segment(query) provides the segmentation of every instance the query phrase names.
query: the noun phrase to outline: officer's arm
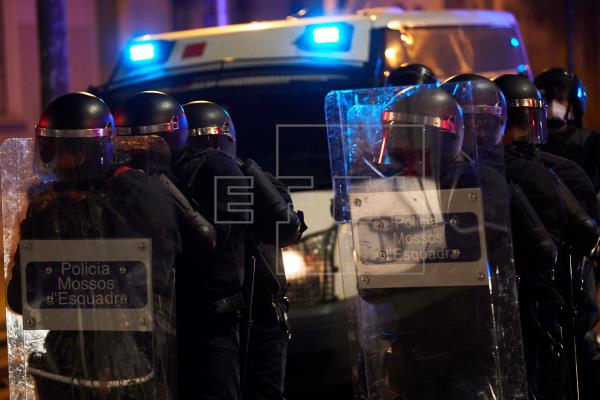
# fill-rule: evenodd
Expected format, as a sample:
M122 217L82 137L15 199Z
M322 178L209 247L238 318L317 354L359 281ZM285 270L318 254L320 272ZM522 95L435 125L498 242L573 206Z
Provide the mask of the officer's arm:
M267 172L266 175L282 197L285 202L288 206L290 213L294 214L297 219L292 218L286 223L288 226L286 230L287 237L282 237L281 230L280 232L279 241L280 247L284 247L299 242L303 234L308 228L304 220L304 215L302 211L298 210L294 210L293 202L289 192L289 188L282 182L270 173ZM296 225L299 221L299 229L296 230Z
M242 171L248 176L252 176L254 183L254 192L256 197L254 203L254 210L256 211L254 229L256 234L263 240L271 243L278 236L280 248L298 241L301 233L302 224L298 215L293 211L293 207L286 187L272 175L264 172L253 160L249 159L242 166Z
M216 233L214 228L199 212L194 209L188 200L168 177L163 174L161 174L158 180L162 186L169 195L174 205L183 225L184 229L189 232L189 237L191 237L193 245L199 248L211 251L215 249L216 245Z
M206 160L192 185L192 196L198 202L201 214L208 220L220 231L219 225L229 226L233 224L247 224L251 219L250 208L249 181L232 159L217 152L208 155Z
M600 228L594 219L589 216L574 196L560 178L556 177L558 185L559 192L563 201L568 217L568 222L565 231L564 238L566 243L570 245L577 254L584 256L588 256L598 251L600 240Z
M513 224L513 229L515 237L522 247L531 249L535 256L535 260L540 267L551 269L556 263L558 252L557 245L550 234L546 229L537 213L518 184L514 184L511 188L511 201L510 201Z
M518 183L548 231L552 235L555 240L559 240L561 233L567 222L567 218L562 200L558 190L557 183L554 175L542 165L538 165L528 162L523 165L519 160L506 165L506 172L511 181Z
M588 214L597 221L599 220L598 209L598 203L593 185L590 179L584 170L577 164L573 161L544 152L542 152L542 160L547 167L552 169L560 178L579 202Z

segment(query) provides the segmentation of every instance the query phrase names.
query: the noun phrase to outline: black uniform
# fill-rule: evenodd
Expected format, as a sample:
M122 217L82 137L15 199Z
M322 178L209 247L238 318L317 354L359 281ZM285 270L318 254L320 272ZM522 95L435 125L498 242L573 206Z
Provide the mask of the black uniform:
M115 113L118 137L114 140L116 148L129 158L128 165L143 170L155 179L155 185L164 188L175 210L182 239L182 254L176 259L177 281L177 311L180 336L177 345L179 354L186 354L195 344L194 332L197 328L198 321L190 317L196 315L197 283L204 280L203 268L206 255L213 251L216 245L214 228L193 206L187 197L176 186L177 181L172 172L171 161L181 156L187 143L188 131L187 119L182 107L173 97L159 91L145 91L132 96L119 107ZM169 366L170 381L180 381L184 386L195 381L186 379L179 373L177 363L173 359L173 364ZM186 370L183 365L181 372Z
M169 211L168 199L143 172L125 168L111 169L106 177L92 181L31 187L30 192L30 203L25 220L21 224L21 239L85 239L152 238L153 285L155 324L154 333L136 332L84 331L49 331L45 341L46 354L33 354L29 361L31 372L36 378L38 394L45 400L58 399L171 399L166 383L167 367L170 355L167 350L174 339L173 311L174 259L179 250L180 241L174 214ZM21 308L21 283L20 268L13 268L13 276L8 288L9 305L18 312ZM93 388L76 380L94 382L123 381L107 388ZM155 214L155 207L164 207L165 213ZM17 252L15 266L19 265Z
M519 288L519 301L530 395L542 398L557 398L564 392L567 382L565 357L561 350L563 345L559 317L565 304L564 298L553 283L554 263L547 263L548 257L541 257L533 246L522 238L523 233L519 228L523 221L513 220L513 229L515 248L515 265L521 280ZM555 242L559 244L561 234L567 223L567 217L559 194L555 177L543 165L528 158L512 146L508 146L505 153L507 179L521 188Z
M542 147L544 151L572 160L581 166L590 178L593 184L596 193L600 192L600 133L586 129L574 127L571 127L566 130L556 131L549 130L549 142Z
M503 140L506 145L506 177L531 205L542 222L546 232L539 239L539 244L522 239L534 239L535 235L522 235L523 221L514 218L518 215L513 213L513 232L515 236L515 264L520 277L519 298L530 399L562 399L575 392L576 386L572 385L569 355L563 350L573 338L568 336L564 319L565 297L560 285L569 285L570 281L560 277L558 284L555 279L556 260L569 255L562 243L569 240L566 231L570 223L567 205L563 197L562 184L554 173L544 167L540 160L536 160L530 156L536 145L547 143L546 116L546 107L538 90L527 78L519 75L502 75L494 80L506 97L508 108L507 128ZM544 237L550 235L552 242Z
M300 218L290 209L291 201L285 187L271 175L265 174L253 160L242 161L236 158L236 133L232 119L223 107L208 101L194 101L184 105L190 128L191 144L186 155L175 165L181 182L198 202L201 210L214 210L219 241L226 240L225 246L219 245L214 259L215 267L209 273L207 290L213 297L226 296L238 296L243 280L246 317L243 359L245 367L240 375L239 360L235 367L238 381L242 380L245 391L242 396L252 398L281 398L283 393L283 380L287 342L285 320L287 309L283 301L286 285L280 248L300 239L301 229ZM234 214L228 210L228 201L235 203L245 202L250 212ZM247 198L240 196L230 197L232 186L246 186L253 189ZM228 178L217 185L213 180L217 176ZM221 390L224 394L228 387L222 385ZM241 305L237 304L236 311L241 310ZM240 348L236 337L236 349Z
M579 254L575 251L571 259L572 268L569 280L571 287L566 287L565 297L571 298L573 303L569 310L574 323L574 332L577 342L577 354L579 366L580 391L582 399L593 399L600 389L600 348L594 339L595 333L594 328L600 319L598 305L596 297L597 289L593 266L584 254ZM599 219L597 199L594 188L590 180L583 170L573 161L548 153L537 151L534 156L541 160L545 166L555 172L568 188L588 216L598 223Z
M184 375L197 377L197 381L189 380L181 385L181 393L196 393L195 398L208 399L238 399L240 395L240 359L239 314L242 308L241 295L244 273L246 229L250 219L250 212L235 207L235 203L249 204L249 195L237 194L235 187L248 188L248 181L233 158L223 152L205 144L199 145L190 139L190 144L184 155L174 166L174 171L182 186L198 205L199 210L215 227L218 240L216 250L204 258L202 265L202 277L200 281L183 283L180 290L191 290L196 294L197 314L188 318L190 327L198 322L204 328L200 330L185 329L179 336L181 342L197 344L178 356L183 359L180 365L191 366L200 364L197 371L190 375L189 371L181 371Z
M263 223L253 227L247 239L245 294L246 302L252 297L252 308L246 310L252 322L251 326L244 327L249 330L245 367L245 398L261 400L274 399L283 399L284 383L289 335L287 321L288 303L285 297L287 285L281 249L298 241L306 226L297 226L302 219L301 213L297 213L298 218L293 218L286 224L280 220L279 228L291 224L293 229L279 229L279 239L274 241L277 221L271 216L271 224ZM264 174L293 212L292 201L285 185L268 172Z

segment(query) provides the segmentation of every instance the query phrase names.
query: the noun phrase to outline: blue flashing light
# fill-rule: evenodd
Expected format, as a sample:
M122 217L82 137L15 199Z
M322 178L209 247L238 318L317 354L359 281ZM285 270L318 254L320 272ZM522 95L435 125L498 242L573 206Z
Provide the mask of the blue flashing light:
M520 73L525 72L527 70L527 66L524 64L520 64L519 66L518 64L517 71Z
M336 26L329 26L327 27L318 27L313 30L313 40L316 44L335 43L340 42L340 29Z
M129 47L129 57L131 61L135 62L146 61L150 61L156 58L158 54L156 47L154 43L143 43L139 44L134 44Z
M302 50L312 52L328 52L349 51L352 43L352 37L354 28L352 24L343 23L333 23L313 25L309 25L300 37L295 41L295 45Z
M512 37L510 40L510 44L514 47L518 47L520 46L520 42L516 37Z
M577 97L580 98L584 97L584 92L582 88L578 86Z

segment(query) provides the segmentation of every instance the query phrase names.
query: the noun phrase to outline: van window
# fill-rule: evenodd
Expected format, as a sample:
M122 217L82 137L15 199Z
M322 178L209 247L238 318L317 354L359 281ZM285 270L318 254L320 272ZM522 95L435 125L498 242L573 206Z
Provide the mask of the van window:
M386 44L385 57L387 70L393 69L404 63L414 62L424 64L433 69L439 79L443 79L457 74L473 72L493 76L510 70L524 72L527 64L523 48L514 28L501 28L485 26L471 26L467 27L444 27L404 28L386 31Z

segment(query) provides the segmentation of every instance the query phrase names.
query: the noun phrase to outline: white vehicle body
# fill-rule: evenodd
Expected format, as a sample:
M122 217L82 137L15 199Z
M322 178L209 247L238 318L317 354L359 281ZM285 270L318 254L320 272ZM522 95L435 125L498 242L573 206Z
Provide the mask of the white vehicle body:
M373 14L366 10L358 15L325 17L259 22L148 35L137 37L130 43L128 49L137 45L163 41L175 44L166 58L149 66L127 68L126 56L111 78L110 85L131 85L133 80L151 80L166 74L171 75L184 74L191 71L248 67L259 67L337 62L358 65L373 61L370 52L375 30L385 29L405 33L404 42L418 47L429 46L425 43L411 43L410 30L459 27L514 28L515 39L520 43L521 37L513 15L506 12L476 10L420 11L406 12L396 9L376 9ZM308 26L332 26L336 24L348 24L354 29L348 51L329 51L323 52L299 47L296 43ZM503 69L477 70L476 72L491 75L514 69ZM528 70L528 62L523 51L521 63L514 67L522 66L522 72ZM387 47L386 57L393 62L396 57L393 47ZM469 49L464 49L462 60L458 59L459 63L468 64ZM459 48L466 43L455 40L450 42L450 46ZM430 65L442 79L447 76L434 65Z

